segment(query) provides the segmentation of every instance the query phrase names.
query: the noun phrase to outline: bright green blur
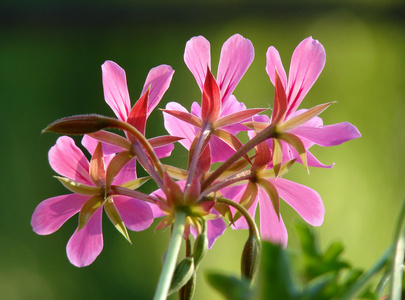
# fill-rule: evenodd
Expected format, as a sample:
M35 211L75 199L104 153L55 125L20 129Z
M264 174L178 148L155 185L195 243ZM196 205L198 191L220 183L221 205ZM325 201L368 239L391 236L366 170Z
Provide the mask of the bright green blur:
M56 119L76 114L96 113L114 116L103 98L100 66L107 59L115 61L126 70L132 104L139 98L148 70L160 64L169 64L176 70L171 86L158 107L163 108L169 100L179 102L189 108L192 101L200 101L200 91L183 61L184 44L195 35L204 35L211 43L213 73L216 74L220 50L224 41L236 32L253 41L256 55L254 62L235 91L235 96L250 108L273 106L274 90L265 71L265 53L270 45L277 47L287 71L292 52L301 40L309 36L316 38L325 46L327 58L325 69L300 108L307 108L330 101L338 101L321 114L325 125L347 121L357 126L364 137L333 148L314 148L313 152L324 163L337 163L332 170L311 168L309 177L302 165L295 165L285 177L314 188L322 195L326 209L325 222L319 229L323 246L334 240L342 240L346 247L345 256L354 266L362 268L370 267L384 251L392 239L392 231L401 202L405 195L403 179L405 166L404 152L405 144L404 116L405 112L405 28L399 14L405 7L387 0L382 3L341 6L306 4L295 5L247 4L252 2L210 1L201 6L188 4L164 5L140 4L130 1L64 5L65 1L18 5L12 1L1 11L0 32L1 165L0 256L0 299L22 300L27 299L100 299L151 299L160 273L162 255L168 244L169 231L153 233L154 225L146 232L130 232L131 246L115 229L108 218L103 217L104 250L92 266L79 269L70 264L65 253L66 244L77 225L77 216L68 221L59 231L49 236L37 236L30 227L31 213L42 200L68 192L53 176L54 172L48 164L47 152L59 136L49 133L41 135L41 130ZM199 269L196 300L221 298L205 283L204 270L213 269L239 275L240 257L248 233L229 229L207 254ZM296 235L293 224L301 218L286 205L281 205L281 212L289 230L291 251L297 251ZM165 134L161 112L155 111L148 122L147 137ZM184 167L187 157L181 146L177 144L175 157L165 161ZM149 192L155 187L148 182L143 190Z

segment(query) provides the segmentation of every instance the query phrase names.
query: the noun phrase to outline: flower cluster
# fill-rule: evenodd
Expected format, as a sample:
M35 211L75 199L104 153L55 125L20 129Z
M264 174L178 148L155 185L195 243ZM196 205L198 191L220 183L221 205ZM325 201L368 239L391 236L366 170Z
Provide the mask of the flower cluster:
M236 33L226 41L222 48L216 77L211 73L210 44L203 36L194 37L187 42L184 55L185 63L195 78L201 92L201 103L194 102L189 111L179 103L169 102L163 112L165 128L170 135L151 138L145 137L147 119L160 102L171 82L174 72L170 66L163 65L150 69L140 96L132 108L128 91L125 72L118 64L108 60L101 66L105 101L115 113L116 118L97 115L79 115L57 120L43 131L65 134L83 134L82 144L91 155L90 162L69 136L61 136L49 152L49 164L60 176L55 177L72 193L47 199L40 203L32 216L31 225L36 233L44 235L54 233L70 218L78 213L78 226L67 244L67 255L72 264L80 267L90 265L102 251L103 245L101 222L103 210L119 232L130 242L128 230L138 231L147 229L155 218L163 217L157 228L172 227L180 210L185 216L183 237L188 240L190 235L206 237L208 249L228 226L235 229L249 229L259 237L254 224L255 213L259 204L261 239L287 246L287 233L280 211L280 197L308 223L316 227L323 223L325 209L319 194L309 187L288 180L283 177L297 161L307 167L332 168L321 163L309 150L313 145L333 146L361 136L357 128L348 122L324 126L319 114L333 103L329 102L309 109L299 109L300 104L320 74L325 64L325 50L318 41L309 36L299 44L292 55L288 77L276 48L270 47L267 52L266 70L275 91L273 110L266 116L266 109L257 108L249 109L232 94L254 59L253 43ZM170 156L177 141L189 152L187 170L163 164L160 159ZM137 190L148 180L154 180L157 190L149 195ZM136 160L150 176L143 178L137 178ZM249 137L247 144L240 141L241 133ZM122 131L122 135L106 130L113 127Z

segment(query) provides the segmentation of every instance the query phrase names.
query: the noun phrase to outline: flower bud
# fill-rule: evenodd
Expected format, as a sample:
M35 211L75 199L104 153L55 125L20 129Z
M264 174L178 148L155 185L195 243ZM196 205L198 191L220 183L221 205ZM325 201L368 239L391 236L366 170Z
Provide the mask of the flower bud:
M96 132L100 130L111 126L108 121L110 119L100 115L92 114L90 115L77 115L69 117L64 118L57 120L46 127L42 132L52 132L64 134L84 134Z
M241 265L241 275L251 281L253 280L255 274L258 267L259 260L260 254L260 247L259 242L256 238L255 235L249 235L249 237L246 243L245 244L242 254Z

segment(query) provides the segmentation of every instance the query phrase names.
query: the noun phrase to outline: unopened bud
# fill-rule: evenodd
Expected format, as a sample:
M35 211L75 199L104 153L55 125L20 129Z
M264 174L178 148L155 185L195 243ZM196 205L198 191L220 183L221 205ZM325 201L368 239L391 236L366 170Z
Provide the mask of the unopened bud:
M64 134L84 134L96 132L103 129L111 126L109 120L111 119L100 115L92 114L90 115L79 115L63 118L56 121L52 123L41 132L52 132Z
M198 236L195 241L194 245L194 249L193 254L195 266L197 268L202 259L205 255L207 251L208 247L208 240L206 231L205 231L198 235Z
M245 244L242 254L241 265L241 272L242 276L246 278L250 281L253 279L257 269L259 261L260 253L260 247L259 242L254 235L249 235L249 237Z

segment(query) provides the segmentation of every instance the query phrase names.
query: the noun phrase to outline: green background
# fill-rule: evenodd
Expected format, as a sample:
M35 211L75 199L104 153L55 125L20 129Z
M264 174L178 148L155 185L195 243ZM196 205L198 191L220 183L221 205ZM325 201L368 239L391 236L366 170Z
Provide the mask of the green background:
M321 194L326 208L325 222L318 230L323 245L340 239L346 247L344 256L354 265L363 268L370 267L384 251L391 241L393 228L404 192L405 41L404 6L402 1L274 1L119 1L8 1L0 3L0 66L1 136L0 261L0 299L151 299L161 269L161 257L168 243L169 232L154 232L155 223L150 229L139 233L130 232L133 245L128 244L104 217L103 229L105 243L103 252L91 266L79 269L70 264L65 253L66 244L77 225L77 217L72 218L57 232L49 236L38 236L31 230L30 219L36 206L44 199L67 192L53 177L54 173L47 162L47 152L57 139L55 134L40 134L41 130L56 119L74 114L97 113L114 116L103 100L100 65L107 59L115 61L126 70L132 104L137 100L149 69L160 64L170 64L176 71L171 86L158 107L163 108L168 101L180 102L187 107L200 97L199 89L183 61L184 44L193 36L203 35L211 42L212 66L215 75L222 43L236 32L253 41L256 56L252 65L235 91L236 97L250 108L272 106L274 90L265 71L265 52L271 44L278 49L287 70L293 50L300 41L309 36L316 38L325 46L327 57L325 69L300 107L307 108L333 100L338 102L322 114L325 124L347 121L357 126L364 137L336 147L312 149L323 163L337 163L332 170L311 168L309 177L302 166L296 165L286 177L313 188ZM221 299L204 281L204 271L213 269L237 275L242 247L247 236L246 232L227 230L208 253L200 268L196 299ZM289 248L291 252L299 251L293 225L301 218L284 204L281 210L290 233ZM165 134L161 113L156 111L148 121L147 136ZM186 152L176 145L175 157L165 161L185 166ZM145 186L145 191L152 191L154 186Z

